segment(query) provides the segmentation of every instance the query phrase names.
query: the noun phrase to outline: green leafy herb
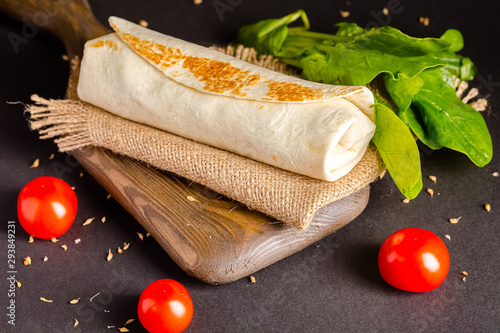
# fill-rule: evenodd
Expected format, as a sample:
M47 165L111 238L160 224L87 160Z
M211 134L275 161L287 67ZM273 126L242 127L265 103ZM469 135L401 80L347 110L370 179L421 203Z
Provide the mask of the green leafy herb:
M376 130L372 140L377 147L380 154L385 164L395 183L401 191L407 198L412 199L416 197L422 188L422 177L420 169L420 157L416 142L414 138L404 122L390 109L384 105L380 104L375 104Z
M476 68L470 59L456 54L464 45L463 38L459 30L449 29L439 38L413 38L389 26L367 30L353 23L337 23L337 34L327 34L310 31L307 17L304 11L300 10L282 18L265 20L240 28L236 42L254 48L260 53L273 55L284 62L302 69L302 75L309 80L331 84L352 85L365 85L382 81L396 109L392 110L379 103L375 106L377 131L373 139L393 179L403 194L410 198L417 195L422 186L418 148L413 139L414 134L425 144L434 150L446 147L464 153L478 166L485 166L492 159L492 147L490 135L482 116L456 96L454 85L455 77L465 81L472 79L476 73ZM303 26L288 26L299 19Z
M492 156L492 141L485 122L481 114L475 110L469 105L462 102L456 95L455 89L444 82L443 78L446 74L439 74L447 70L423 72L420 76L425 83L419 93L415 95L413 102L413 110L421 120L421 126L426 129L426 137L420 139L425 143L431 141L430 147L434 149L445 147L458 151L467 155L475 165L482 167L489 163ZM411 121L409 126L413 129L414 125Z

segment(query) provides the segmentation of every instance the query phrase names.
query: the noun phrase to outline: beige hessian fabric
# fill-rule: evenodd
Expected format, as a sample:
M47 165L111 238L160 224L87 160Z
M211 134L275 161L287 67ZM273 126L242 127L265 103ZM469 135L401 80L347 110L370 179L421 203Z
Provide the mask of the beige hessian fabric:
M370 144L363 158L349 174L334 182L322 181L283 170L225 151L189 140L157 129L121 118L94 106L76 99L56 100L46 100L35 95L31 97L36 104L28 107L32 129L39 131L41 139L54 138L60 151L69 151L91 145L107 148L116 153L126 155L149 164L157 168L172 172L203 185L230 198L300 229L305 230L318 209L335 201L343 198L366 186L376 179L384 168L383 163L374 146ZM229 47L223 51L245 60L282 72L289 71L286 67L270 57L257 58L254 51L242 48L236 49ZM74 98L74 94L69 93L70 98Z

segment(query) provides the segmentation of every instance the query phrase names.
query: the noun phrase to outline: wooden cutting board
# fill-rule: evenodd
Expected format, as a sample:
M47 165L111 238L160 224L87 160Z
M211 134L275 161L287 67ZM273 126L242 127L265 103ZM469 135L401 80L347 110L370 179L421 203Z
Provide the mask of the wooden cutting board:
M207 283L219 284L231 282L246 276L296 252L332 233L357 217L368 204L369 189L365 188L350 196L327 206L318 211L307 231L300 231L261 213L250 210L243 205L222 196L200 185L170 173L160 171L135 160L98 148L85 148L71 153L83 166L156 240L174 261L188 274ZM0 9L16 18L24 20L43 15L51 18L43 28L54 34L64 42L69 57L81 56L84 42L110 32L94 17L86 0L0 0ZM75 93L71 83L78 73L74 72L68 88L68 96Z

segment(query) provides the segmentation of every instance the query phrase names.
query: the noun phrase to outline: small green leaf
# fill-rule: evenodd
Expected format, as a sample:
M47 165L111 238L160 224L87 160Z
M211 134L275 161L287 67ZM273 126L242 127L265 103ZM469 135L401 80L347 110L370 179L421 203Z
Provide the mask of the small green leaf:
M442 146L434 141L429 133L429 129L424 122L419 112L415 112L414 108L410 107L405 111L405 121L421 142L430 148L435 150L443 148Z
M415 198L422 189L422 177L420 167L420 158L417 145L409 129L403 121L397 117L393 111L381 104L375 104L375 108L376 130L372 140L376 146L392 178L399 189L404 196L410 199Z
M387 75L383 75L385 86L392 99L398 108L398 116L402 117L402 116L410 106L413 100L413 98L420 90L424 84L423 80L420 76L416 76L412 78L404 78L397 80Z
M338 27L338 31L336 32L336 36L340 36L349 37L356 36L362 34L366 32L366 30L362 28L358 25L355 23L344 22L340 22L334 26Z
M269 19L258 22L254 24L241 27L235 42L254 47L258 53L276 54L280 49L288 34L288 25L300 18L303 20L305 30L309 28L309 22L304 10L299 10L282 18L276 19Z
M461 50L464 46L464 42L462 34L457 30L455 29L448 29L440 38L449 42L450 46L449 50L453 52L457 52Z

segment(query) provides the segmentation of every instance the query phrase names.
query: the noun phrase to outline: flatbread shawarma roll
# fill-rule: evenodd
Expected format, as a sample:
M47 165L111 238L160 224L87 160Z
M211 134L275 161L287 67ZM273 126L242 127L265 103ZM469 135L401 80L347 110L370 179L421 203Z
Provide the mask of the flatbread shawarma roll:
M110 23L115 33L86 42L78 86L78 94L81 99L122 117L158 128L178 135L294 172L329 181L335 180L348 173L363 155L375 129L373 111L370 106L374 103L373 94L365 87L335 86L311 82L271 71L210 49L161 34L119 18L111 17Z

